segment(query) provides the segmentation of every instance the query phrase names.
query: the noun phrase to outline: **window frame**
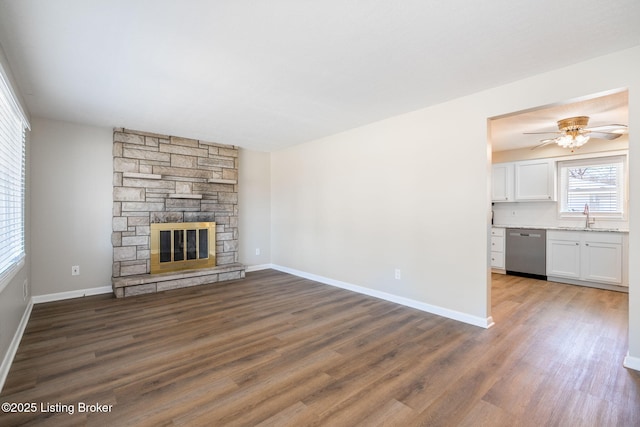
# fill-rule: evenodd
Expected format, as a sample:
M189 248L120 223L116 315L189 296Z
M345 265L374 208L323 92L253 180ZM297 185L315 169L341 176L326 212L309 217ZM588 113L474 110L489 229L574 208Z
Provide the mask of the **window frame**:
M611 163L621 163L621 169L617 193L621 211L619 212L603 212L590 210L590 217L602 220L626 220L628 215L628 152L613 152L605 154L601 153L594 155L577 158L569 158L557 161L558 209L558 216L562 219L567 219L584 218L584 211L568 211L564 210L566 206L567 189L566 187L567 183L562 172L563 168L581 166L599 165Z
M26 133L30 126L25 114L11 86L10 81L0 63L0 90L3 100L2 110L7 119L6 126L0 125L0 130L11 135L10 142L5 148L16 153L20 153L21 162L19 178L14 170L9 170L8 176L14 178L19 184L12 187L8 185L9 192L4 194L11 194L11 189L18 189L19 196L18 205L20 206L19 213L21 217L19 223L20 236L18 240L18 251L13 258L5 260L6 264L0 274L0 294L22 269L25 264L26 254L26 203L27 199L26 190ZM21 127L20 140L12 138L18 134L15 127L18 123ZM15 161L16 157L9 155L8 159Z

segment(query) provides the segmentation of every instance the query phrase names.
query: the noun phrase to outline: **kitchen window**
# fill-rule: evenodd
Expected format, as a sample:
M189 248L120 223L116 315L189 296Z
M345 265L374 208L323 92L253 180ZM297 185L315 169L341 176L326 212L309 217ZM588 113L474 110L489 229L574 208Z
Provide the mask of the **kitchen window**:
M602 217L620 218L624 216L626 156L620 155L558 162L560 205L560 216L582 216L586 205L588 205L590 214Z

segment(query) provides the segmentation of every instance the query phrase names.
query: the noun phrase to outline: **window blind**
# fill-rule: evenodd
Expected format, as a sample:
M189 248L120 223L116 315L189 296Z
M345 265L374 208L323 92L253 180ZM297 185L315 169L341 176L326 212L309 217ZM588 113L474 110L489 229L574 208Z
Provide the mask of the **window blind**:
M25 229L25 137L26 123L3 75L0 72L0 291L24 257L25 253L24 241Z

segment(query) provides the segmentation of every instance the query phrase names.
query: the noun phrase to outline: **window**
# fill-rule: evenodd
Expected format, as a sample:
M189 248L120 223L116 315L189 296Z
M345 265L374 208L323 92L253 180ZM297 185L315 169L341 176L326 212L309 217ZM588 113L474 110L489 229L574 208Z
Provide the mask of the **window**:
M604 157L558 162L560 181L561 213L569 216L573 213L582 214L585 209L585 205L589 205L589 213L601 216L621 217L624 213L625 177L625 166L626 160L625 156Z
M15 100L3 73L0 72L0 292L21 266L25 255L24 239L25 195L25 131L27 123L18 104Z

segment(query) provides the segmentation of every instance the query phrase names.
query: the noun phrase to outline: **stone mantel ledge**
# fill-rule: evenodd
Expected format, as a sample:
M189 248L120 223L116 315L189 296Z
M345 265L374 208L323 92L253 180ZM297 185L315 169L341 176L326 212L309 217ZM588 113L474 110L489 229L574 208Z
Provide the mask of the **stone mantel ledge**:
M155 180L159 180L162 179L162 176L157 174L137 173L133 172L124 172L123 174L123 178L145 179Z
M191 194L173 193L175 194L170 194L169 193L168 198L173 199L201 199L203 198L202 194Z
M237 184L237 180L225 179L221 179L214 178L206 180L209 183L228 184L234 185Z

